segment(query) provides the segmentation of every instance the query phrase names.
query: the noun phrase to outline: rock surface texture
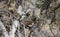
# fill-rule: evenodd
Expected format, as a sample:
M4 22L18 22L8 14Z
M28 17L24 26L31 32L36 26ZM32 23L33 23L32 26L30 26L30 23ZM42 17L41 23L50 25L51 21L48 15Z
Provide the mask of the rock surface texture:
M60 0L0 0L0 37L60 37Z

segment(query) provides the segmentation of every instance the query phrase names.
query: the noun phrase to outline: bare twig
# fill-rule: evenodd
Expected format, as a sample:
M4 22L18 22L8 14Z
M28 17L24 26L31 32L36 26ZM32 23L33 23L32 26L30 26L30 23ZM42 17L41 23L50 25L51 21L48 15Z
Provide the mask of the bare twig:
M0 27L2 30L5 37L9 37L8 32L7 33L5 26L4 28L4 24L0 21Z

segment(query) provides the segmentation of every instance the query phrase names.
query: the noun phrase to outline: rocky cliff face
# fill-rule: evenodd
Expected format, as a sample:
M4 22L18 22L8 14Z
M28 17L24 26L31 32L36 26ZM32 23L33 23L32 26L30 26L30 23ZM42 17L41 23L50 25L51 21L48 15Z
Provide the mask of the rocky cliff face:
M60 37L60 0L0 0L0 37Z

